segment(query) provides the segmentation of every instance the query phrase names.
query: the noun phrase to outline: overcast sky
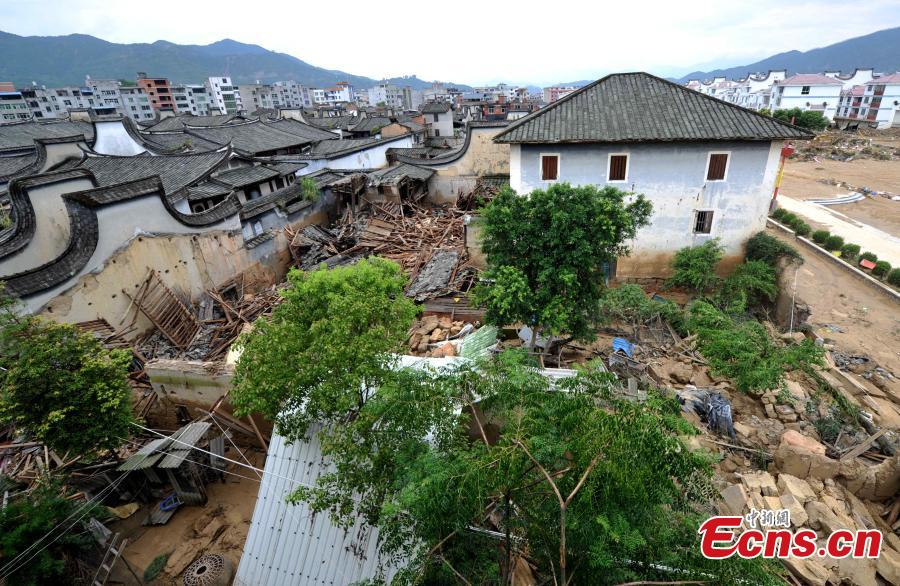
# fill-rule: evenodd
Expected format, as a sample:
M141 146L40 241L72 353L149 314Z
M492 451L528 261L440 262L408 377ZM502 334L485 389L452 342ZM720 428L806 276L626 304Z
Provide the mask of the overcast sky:
M618 2L554 0L509 2L454 0L392 0L384 2L272 0L234 2L195 0L162 3L103 0L5 0L0 30L22 35L55 35L83 33L120 43L149 42L162 39L182 44L206 44L226 37L289 54L320 67L376 78L415 74L424 79L476 84L500 82L545 84L595 78L612 71L646 70L661 75L682 75L694 70L741 65L790 49L807 50L890 27L900 26L900 0L876 0L848 4L847 0L792 1L788 0L649 0Z

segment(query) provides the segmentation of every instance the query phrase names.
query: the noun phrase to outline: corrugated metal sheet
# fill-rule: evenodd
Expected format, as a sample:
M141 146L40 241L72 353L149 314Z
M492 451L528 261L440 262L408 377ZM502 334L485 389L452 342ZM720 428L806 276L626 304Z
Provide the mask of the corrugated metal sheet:
M331 468L323 461L317 436L313 428L307 441L288 445L282 436L274 435L271 442L251 524L234 584L244 586L273 584L345 586L377 575L381 561L378 554L378 530L359 521L348 531L335 527L326 513L314 514L305 503L293 505L287 503L286 498L299 484L314 485L318 477ZM383 570L389 582L396 569L387 565Z
M189 446L195 446L205 435L211 427L211 423L207 422L194 422L183 427L171 436L172 440L178 440L172 442L172 446L168 449L168 453L157 466L160 468L178 468L192 450Z
M154 465L157 461L163 457L162 450L171 442L170 438L161 438L152 441L145 445L139 450L119 466L117 470L122 471L146 469Z

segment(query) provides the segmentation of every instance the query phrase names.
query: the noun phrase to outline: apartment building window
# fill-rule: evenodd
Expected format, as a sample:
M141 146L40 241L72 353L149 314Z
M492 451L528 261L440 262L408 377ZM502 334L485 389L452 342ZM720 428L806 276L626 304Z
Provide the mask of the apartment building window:
M694 228L694 233L701 234L710 234L714 211L697 211L696 214Z
M541 154L541 181L557 181L559 174L559 154Z
M610 154L608 161L608 173L607 182L623 182L627 180L628 154Z
M809 95L810 93L810 86L802 86L801 91L801 95Z
M707 166L706 181L723 181L726 179L729 159L729 153L719 153L713 152L709 154Z

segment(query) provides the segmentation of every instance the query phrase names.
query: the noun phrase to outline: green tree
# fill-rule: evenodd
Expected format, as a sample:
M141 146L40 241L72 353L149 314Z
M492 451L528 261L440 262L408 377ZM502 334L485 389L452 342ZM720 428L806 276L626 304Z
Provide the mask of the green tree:
M715 270L722 257L724 250L718 239L714 238L700 245L682 248L676 252L672 263L673 273L667 284L672 286L683 287L702 294L719 283L719 279L716 275Z
M300 189L304 200L312 202L318 201L321 195L318 185L314 179L309 177L304 177L300 179Z
M28 430L39 440L59 453L71 452L90 456L120 446L128 436L133 418L131 407L131 390L126 380L132 354L124 350L106 350L98 340L72 325L53 322L36 316L22 315L16 302L4 294L0 285L0 422L11 423Z
M489 264L482 283L476 290L476 300L487 307L486 321L499 325L520 322L534 326L535 335L543 331L555 334L566 332L575 338L587 340L594 336L593 326L598 320L598 302L603 292L605 280L604 266L629 253L629 249L625 242L635 236L639 228L648 225L653 206L641 195L633 195L611 187L599 189L593 186L574 187L563 182L521 197L507 187L483 209L483 249Z
M828 127L830 121L826 118L822 112L810 110L803 110L799 108L793 108L791 109L778 109L774 111L773 116L774 118L783 122L789 123L793 120L794 125L813 131L821 131Z
M359 410L368 398L368 390L380 384L393 359L391 353L400 351L417 309L403 294L406 279L397 263L373 257L350 266L305 272L294 269L288 275L289 287L282 292L284 299L271 315L257 320L252 331L239 339L243 352L236 369L232 397L233 404L240 414L260 412L277 423L280 433L292 439L303 438L311 422L333 421Z
M105 509L97 505L82 511L75 517L68 519L82 504L63 497L57 484L41 481L33 492L11 500L5 508L0 508L0 581L11 585L36 586L51 584L76 584L74 573L69 566L75 556L90 549L94 538L76 527L63 532L66 527L79 525L77 518L84 514L84 518L94 517L102 519L106 516ZM47 548L36 547L17 559L16 558L51 531L60 537L54 541L52 537L38 544ZM56 529L62 523L62 528Z
M612 376L593 367L555 383L541 374L521 352L508 352L493 361L461 366L450 372L401 371L389 379L353 418L326 431L323 450L335 463L335 472L321 476L315 489L299 489L293 498L308 500L316 511L329 511L336 523L349 527L359 512L380 528L383 551L407 563L396 579L400 583L454 584L460 575L470 584L507 584L514 558L522 555L534 563L545 584L615 584L631 580L672 578L657 568L661 565L678 569L677 579L710 579L717 584L773 582L761 564L741 561L709 562L700 557L696 531L701 518L709 514L712 489L709 457L689 450L677 436L694 430L681 416L678 402L652 392L647 403L629 402L614 395Z

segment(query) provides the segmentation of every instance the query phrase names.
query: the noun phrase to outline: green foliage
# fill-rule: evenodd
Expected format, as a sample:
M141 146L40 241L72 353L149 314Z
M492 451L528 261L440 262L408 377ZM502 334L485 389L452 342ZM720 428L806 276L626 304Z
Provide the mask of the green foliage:
M474 584L502 583L506 566L505 537L492 538L467 530L481 525L492 510L500 525L499 532L522 544L547 582L560 571L561 526L565 528L567 567L574 584L612 584L660 576L651 563L681 568L680 578L709 579L728 585L747 578L756 583L771 581L761 563L705 562L698 553L696 531L701 516L693 512L707 506L715 493L710 482L710 458L688 450L678 436L692 429L681 417L678 402L652 392L646 404L617 399L611 392L611 375L588 368L572 378L552 383L529 364L522 353L506 353L488 363L460 366L449 372L404 371L389 379L353 418L323 432L323 450L334 461L336 471L320 477L316 489L299 489L293 498L308 500L316 511L328 511L339 525L350 526L357 511L379 526L383 549L390 555L406 556L410 564L399 573L396 583L455 584L454 570ZM565 498L573 494L564 517L544 470ZM479 397L477 417L469 406Z
M867 251L859 255L859 260L866 260L874 263L878 261L877 254Z
M0 210L0 230L4 230L10 227L12 224L11 216L7 210Z
M314 202L318 201L320 199L321 195L320 191L316 182L313 178L307 177L300 178L300 187L303 199L307 201Z
M305 272L294 269L287 276L291 286L282 292L284 299L270 317L258 319L253 330L240 339L243 351L235 372L232 401L239 415L258 411L277 423L280 433L291 439L303 438L311 422L328 422L359 409L368 398L368 389L377 387L393 358L389 355L400 350L417 311L416 306L403 295L405 277L396 263L373 257L351 266Z
M132 355L126 350L106 350L99 341L70 324L61 324L33 316L20 315L16 302L5 295L0 284L0 421L26 429L42 442L59 453L69 452L90 456L119 447L127 438L133 418L131 407L131 390L126 380Z
M893 268L887 275L886 279L887 283L900 288L900 268Z
M801 219L790 211L786 211L781 217L781 222L786 225L789 226L794 223Z
M699 293L704 293L716 284L719 280L715 273L715 269L723 254L724 250L717 238L708 241L699 246L685 247L676 252L673 262L673 273L668 282L669 285L674 286L684 287Z
M850 243L846 243L841 248L841 256L849 261L853 261L858 255L860 251L860 246L856 244Z
M880 260L875 263L875 266L872 270L873 275L881 277L888 275L891 270L891 264L886 261Z
M746 260L751 261L762 261L772 266L776 265L779 259L784 258L803 260L796 249L790 245L764 232L759 232L749 239L746 246Z
M788 212L786 209L782 208L777 208L772 212L771 216L775 219L779 221L782 221L784 217Z
M554 334L566 332L578 339L588 340L594 336L594 325L598 319L597 306L605 284L604 265L629 252L626 242L635 236L639 228L648 225L652 206L641 194L635 196L611 187L597 188L593 186L573 187L565 182L523 197L506 188L483 209L483 250L487 258L488 268L475 292L476 301L487 306L486 322L499 325L520 322L535 325L537 331L545 330Z
M811 226L806 222L801 220L791 226L795 232L799 236L806 236L810 234L811 230Z
M794 108L790 109L778 109L774 111L773 116L776 119L788 123L793 119L796 126L814 131L821 131L828 127L830 121L821 112L809 110L803 110L799 108Z
M700 300L693 303L689 310L688 329L698 335L698 347L715 372L733 379L738 389L746 392L776 389L782 385L784 370L808 369L812 365L822 365L823 351L808 339L798 345L783 347L775 345L762 325L755 321L737 321L708 302Z
M142 575L145 582L149 583L156 579L161 574L165 567L170 556L170 553L165 553L155 557L147 567Z
M832 252L840 250L844 245L844 240L842 237L835 235L830 235L826 240L823 246L827 250Z
M757 305L765 301L773 302L776 298L778 291L776 279L776 272L773 266L762 261L749 261L738 266L734 271L723 283L718 295L724 306L741 306L745 307Z
M649 298L640 286L632 284L625 284L614 288L606 289L599 302L599 310L602 324L614 321L629 323L634 326L651 318L658 315L667 320L677 331L683 327L683 316L677 305L670 301L662 301Z
M823 246L831 235L829 231L825 230L817 230L812 233L812 239L815 243Z
M40 482L32 493L12 499L5 508L0 508L0 574L15 570L5 583L26 586L39 586L49 584L75 584L74 574L68 566L75 555L90 550L92 537L82 531L76 519L84 513L84 518L105 518L104 508L98 505L87 508L71 519L66 520L83 504L60 495L60 487L54 483ZM35 548L17 561L12 560L54 529L54 534L60 537L54 541L46 540L40 544L49 546L45 549ZM36 556L19 567L20 562L36 552ZM70 530L55 529L62 523L64 528L71 526Z
M758 113L762 115L768 116L772 117L772 111L768 108L763 108L759 110L758 109Z

